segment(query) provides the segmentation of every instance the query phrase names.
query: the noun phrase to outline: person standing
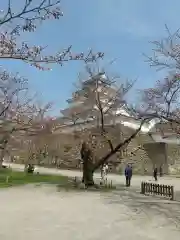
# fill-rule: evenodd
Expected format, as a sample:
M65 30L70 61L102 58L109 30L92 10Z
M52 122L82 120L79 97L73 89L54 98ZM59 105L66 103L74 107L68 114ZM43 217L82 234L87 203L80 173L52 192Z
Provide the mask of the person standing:
M108 164L105 164L104 166L104 170L105 180L107 184L108 169L109 169Z
M101 182L103 183L107 183L107 179L108 169L109 169L108 164L103 164L102 168L101 169Z
M157 175L158 171L157 167L155 167L153 173L153 175L156 182L157 180Z
M125 169L125 175L126 181L126 185L128 188L131 184L132 172L132 167L128 164Z

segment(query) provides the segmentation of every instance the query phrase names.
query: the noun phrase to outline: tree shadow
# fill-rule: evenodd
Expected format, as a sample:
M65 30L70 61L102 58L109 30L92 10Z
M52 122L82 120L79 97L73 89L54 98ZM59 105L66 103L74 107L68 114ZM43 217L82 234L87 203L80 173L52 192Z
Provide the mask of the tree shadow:
M168 225L168 223L173 223L176 227L176 228L180 229L180 192L176 192L175 195L175 199L176 200L172 201L168 199L157 196L147 195L141 195L139 189L135 188L128 188L121 186L119 186L118 191L114 191L111 195L112 196L108 195L105 199L108 203L109 204L123 204L130 209L131 212L136 214L138 216L144 214L149 217L147 218L164 217Z

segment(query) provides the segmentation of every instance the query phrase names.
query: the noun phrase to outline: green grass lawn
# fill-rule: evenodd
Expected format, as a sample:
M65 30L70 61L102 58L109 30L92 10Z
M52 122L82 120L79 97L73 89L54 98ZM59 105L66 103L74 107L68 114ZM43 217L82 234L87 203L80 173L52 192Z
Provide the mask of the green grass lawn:
M25 172L13 171L15 170L7 169L0 169L0 188L4 188L29 184L53 184L57 186L59 190L63 189L68 190L85 190L83 189L85 188L80 185L81 181L80 178L77 183L76 181L75 183L74 178L70 178L66 176L59 175L41 174L33 173L35 174L29 174ZM88 190L93 191L107 191L115 189L115 185L110 188L105 186L99 186L98 188L94 187L95 188L88 188Z
M38 183L57 184L61 185L66 187L67 186L69 182L69 178L65 176L59 175L55 175L39 174L33 173L35 174L30 174L23 172L13 171L9 169L1 169L0 172L0 188L27 184L34 183L34 184Z

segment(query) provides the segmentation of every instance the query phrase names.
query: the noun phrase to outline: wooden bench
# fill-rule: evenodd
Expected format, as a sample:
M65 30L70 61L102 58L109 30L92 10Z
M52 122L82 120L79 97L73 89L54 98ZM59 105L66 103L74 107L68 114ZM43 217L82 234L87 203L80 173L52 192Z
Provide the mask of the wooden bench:
M167 197L171 200L174 200L174 188L173 186L158 184L150 183L146 182L142 182L141 185L141 194L153 194Z

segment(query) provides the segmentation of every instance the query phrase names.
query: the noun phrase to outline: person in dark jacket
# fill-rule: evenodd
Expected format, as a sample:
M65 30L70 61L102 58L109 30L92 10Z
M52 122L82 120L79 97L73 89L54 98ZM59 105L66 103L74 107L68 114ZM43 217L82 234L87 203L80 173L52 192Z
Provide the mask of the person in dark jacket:
M128 164L125 169L126 184L127 188L128 187L131 185L132 171L132 167Z
M157 167L155 167L153 173L153 175L156 182L157 180L157 175L158 171Z

